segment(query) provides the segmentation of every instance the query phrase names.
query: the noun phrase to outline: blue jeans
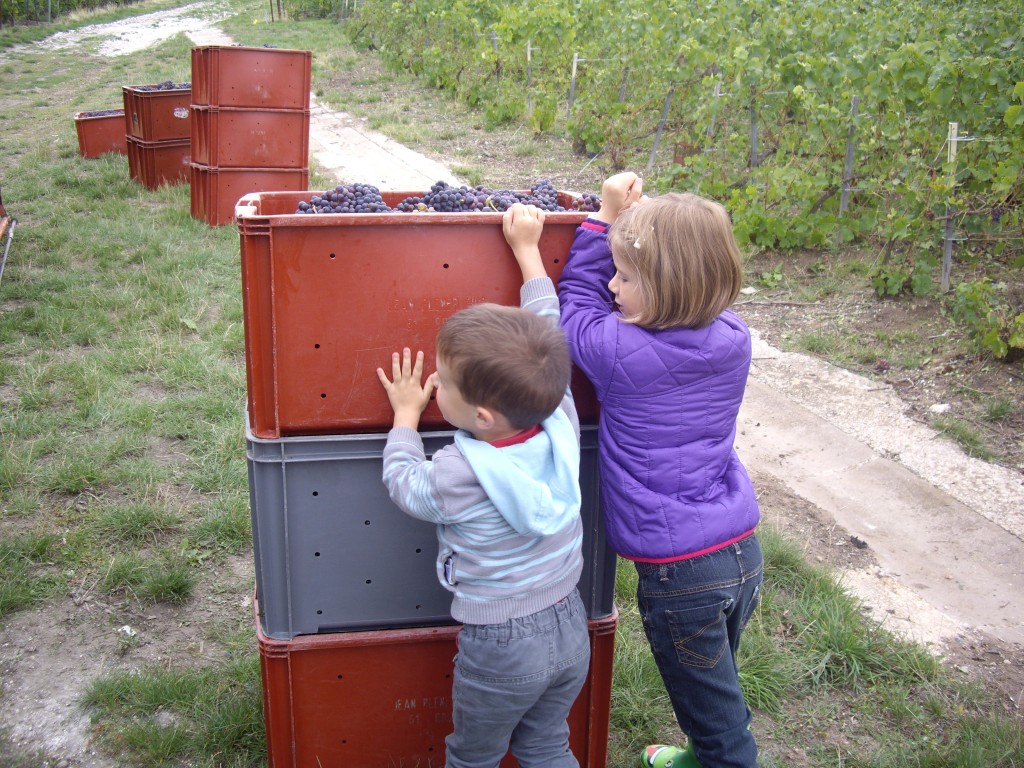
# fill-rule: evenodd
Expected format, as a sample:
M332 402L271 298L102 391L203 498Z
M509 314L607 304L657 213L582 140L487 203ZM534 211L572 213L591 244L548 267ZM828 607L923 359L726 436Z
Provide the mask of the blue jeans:
M559 603L528 616L493 625L464 625L459 633L452 698L454 731L446 739L446 768L496 768L510 749L521 768L579 768L569 746L568 714L588 676L590 657L589 629L584 606L577 589Z
M679 724L689 738L695 755L704 768L756 768L757 748L749 727L751 716L740 687L736 659L740 637L757 604L763 575L763 559L759 540L753 534L718 551L687 560L664 564L635 563L639 578L637 590L638 604L644 628Z

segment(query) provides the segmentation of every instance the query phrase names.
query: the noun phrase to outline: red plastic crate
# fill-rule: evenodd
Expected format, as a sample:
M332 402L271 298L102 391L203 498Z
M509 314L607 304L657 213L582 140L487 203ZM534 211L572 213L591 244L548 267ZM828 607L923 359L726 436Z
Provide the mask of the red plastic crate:
M74 117L81 157L86 158L96 158L108 153L127 154L125 114L123 109L77 112Z
M153 86L137 86L123 86L124 116L125 131L127 136L150 142L186 139L190 139L190 118L191 88L182 88L158 90L142 90Z
M127 136L127 142L130 178L139 182L149 189L154 190L165 184L185 183L188 179L190 160L190 139L147 142Z
M405 346L425 352L425 371L433 371L436 329L455 311L484 301L518 306L521 274L502 232L502 213L294 214L299 201L309 199L311 193L264 192L240 199L236 212L240 231L249 417L252 433L259 438L336 433L387 432L394 416L375 371L378 366L390 371L391 353ZM540 249L548 274L557 281L577 228L587 214L575 212L547 213ZM592 387L582 374L574 370L573 390L582 423L596 423L598 407ZM435 403L430 403L421 420L422 429L449 428ZM418 192L382 191L383 200L391 206ZM559 192L559 204L568 208L573 197Z
M239 46L203 46L192 49L192 81L193 103L197 105L228 107L252 107L274 109L310 109L311 52L287 49Z
M245 195L263 190L304 190L308 185L308 168L225 168L192 163L190 172L191 194L191 216L213 226L234 223L235 204Z
M445 738L451 731L451 695L458 626L308 635L285 641L267 639L257 620L256 629L260 655L268 760L268 768L380 768L384 766L444 765ZM617 612L606 618L590 620L591 663L589 676L569 715L570 747L582 768L602 768L606 765L614 648ZM502 768L514 768L518 763L509 753L501 763Z
M310 115L310 110L279 110L227 107L193 106L191 120L192 162L208 166L257 168L264 167L301 169L308 168Z

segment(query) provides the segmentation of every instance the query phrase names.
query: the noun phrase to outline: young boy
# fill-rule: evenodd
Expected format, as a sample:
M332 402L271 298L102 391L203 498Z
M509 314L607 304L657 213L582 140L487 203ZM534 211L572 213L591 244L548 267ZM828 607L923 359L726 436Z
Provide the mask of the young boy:
M391 381L381 368L376 371L395 413L384 454L383 479L395 504L411 516L437 524L439 581L454 594L451 615L461 623L453 684L453 732L446 739L446 768L496 768L509 748L522 767L578 768L569 746L568 712L586 680L590 656L588 624L577 586L582 570L582 532L579 479L579 423L568 385L571 365L564 336L558 325L559 310L554 286L545 273L538 247L544 212L517 204L506 212L502 228L522 270L521 308L482 303L455 314L440 329L436 343L437 370L422 385L423 353L393 353ZM434 388L441 413L457 430L454 442L426 460L417 425Z

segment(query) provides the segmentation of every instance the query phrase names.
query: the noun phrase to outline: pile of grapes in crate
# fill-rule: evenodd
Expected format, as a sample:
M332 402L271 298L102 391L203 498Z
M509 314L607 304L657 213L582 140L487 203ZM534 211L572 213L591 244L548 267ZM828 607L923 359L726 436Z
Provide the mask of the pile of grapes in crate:
M85 111L77 113L75 117L82 118L87 118L108 117L117 115L122 117L125 111L122 109L104 109L100 110Z
M144 85L132 86L135 91L151 92L170 90L186 90L191 88L191 82L177 83L170 81L165 81L160 83L151 85Z
M549 179L543 179L536 182L529 191L495 190L479 185L471 188L464 185L456 187L439 180L421 195L409 196L393 207L384 202L379 189L374 185L358 183L337 185L334 189L313 195L309 201L299 201L296 214L413 212L438 212L449 213L474 212L503 212L516 203L533 205L545 211L556 212L573 211L596 212L600 204L599 196L593 193L585 193L575 198L568 209L558 203L558 193Z

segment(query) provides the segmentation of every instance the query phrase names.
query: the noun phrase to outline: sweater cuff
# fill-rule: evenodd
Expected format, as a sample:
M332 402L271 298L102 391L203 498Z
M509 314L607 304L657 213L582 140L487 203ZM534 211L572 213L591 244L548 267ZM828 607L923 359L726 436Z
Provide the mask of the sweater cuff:
M525 307L531 303L539 300L556 297L557 293L553 282L550 277L544 276L531 279L521 286L520 295L520 306Z
M421 451L423 450L423 443L422 438L419 432L408 427L393 427L389 432L387 436L387 444L402 443L406 443L415 446Z
M611 226L607 223L588 217L581 223L581 227L602 233L606 233Z

